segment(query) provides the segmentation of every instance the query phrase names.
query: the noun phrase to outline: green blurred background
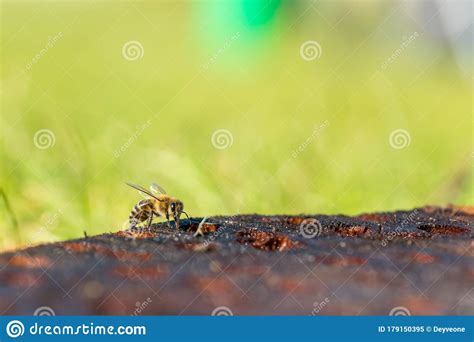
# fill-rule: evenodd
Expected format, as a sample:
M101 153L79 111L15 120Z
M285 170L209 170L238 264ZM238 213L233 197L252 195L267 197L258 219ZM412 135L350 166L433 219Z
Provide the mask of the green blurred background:
M123 183L130 181L146 186L154 181L185 202L186 210L193 216L257 212L262 214L331 213L357 214L361 212L410 208L427 204L472 204L472 6L471 2L323 1L319 2L260 0L254 1L104 2L82 1L66 2L2 2L1 13L1 147L0 250L40 243L118 230L124 228L130 209L142 197ZM304 42L316 41L314 55L305 55Z

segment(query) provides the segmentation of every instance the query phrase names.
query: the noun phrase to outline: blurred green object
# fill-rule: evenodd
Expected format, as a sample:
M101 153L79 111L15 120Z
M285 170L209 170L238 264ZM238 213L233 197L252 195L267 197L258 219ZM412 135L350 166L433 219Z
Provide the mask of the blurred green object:
M275 15L276 10L281 6L281 0L243 0L243 10L246 21L248 22L250 26L259 26L263 24L268 23Z
M410 208L427 204L472 204L472 75L459 67L448 44L429 30L428 18L420 19L397 2L345 2L263 1L150 3L146 2L8 2L2 3L2 98L0 168L3 199L0 209L1 249L37 243L114 231L127 227L128 212L142 197L123 184L128 180L144 186L157 181L171 195L182 199L191 216L258 212L262 214L331 213L355 213Z

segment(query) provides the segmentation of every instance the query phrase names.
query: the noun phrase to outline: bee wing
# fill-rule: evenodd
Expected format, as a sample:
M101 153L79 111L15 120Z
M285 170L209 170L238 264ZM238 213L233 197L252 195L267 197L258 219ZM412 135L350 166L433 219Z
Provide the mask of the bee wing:
M153 193L158 194L166 194L166 193L165 189L160 186L159 184L155 183L151 183L150 188Z
M163 201L157 197L148 190L138 185L137 185L127 182L126 184L131 187L153 198L154 198L159 201Z

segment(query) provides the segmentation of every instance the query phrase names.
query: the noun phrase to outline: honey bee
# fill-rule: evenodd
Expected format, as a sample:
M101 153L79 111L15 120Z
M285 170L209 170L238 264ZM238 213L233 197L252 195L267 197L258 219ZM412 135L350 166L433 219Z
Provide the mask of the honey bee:
M184 205L182 201L167 195L164 189L154 183L149 187L156 193L154 194L148 190L140 186L129 183L125 183L129 186L147 195L146 199L142 200L134 206L129 216L130 225L129 229L144 221L147 221L146 227L150 228L154 216L160 217L165 217L167 220L168 227L171 228L169 217L173 217L177 228L179 229L180 223L180 216L183 212L189 220L188 214L184 210Z

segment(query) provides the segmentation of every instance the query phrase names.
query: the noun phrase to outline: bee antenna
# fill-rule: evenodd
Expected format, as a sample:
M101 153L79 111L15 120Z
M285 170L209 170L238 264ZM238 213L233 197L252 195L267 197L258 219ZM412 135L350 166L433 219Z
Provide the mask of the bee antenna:
M184 213L187 217L188 220L190 220L190 218L188 214L184 211L181 212Z

